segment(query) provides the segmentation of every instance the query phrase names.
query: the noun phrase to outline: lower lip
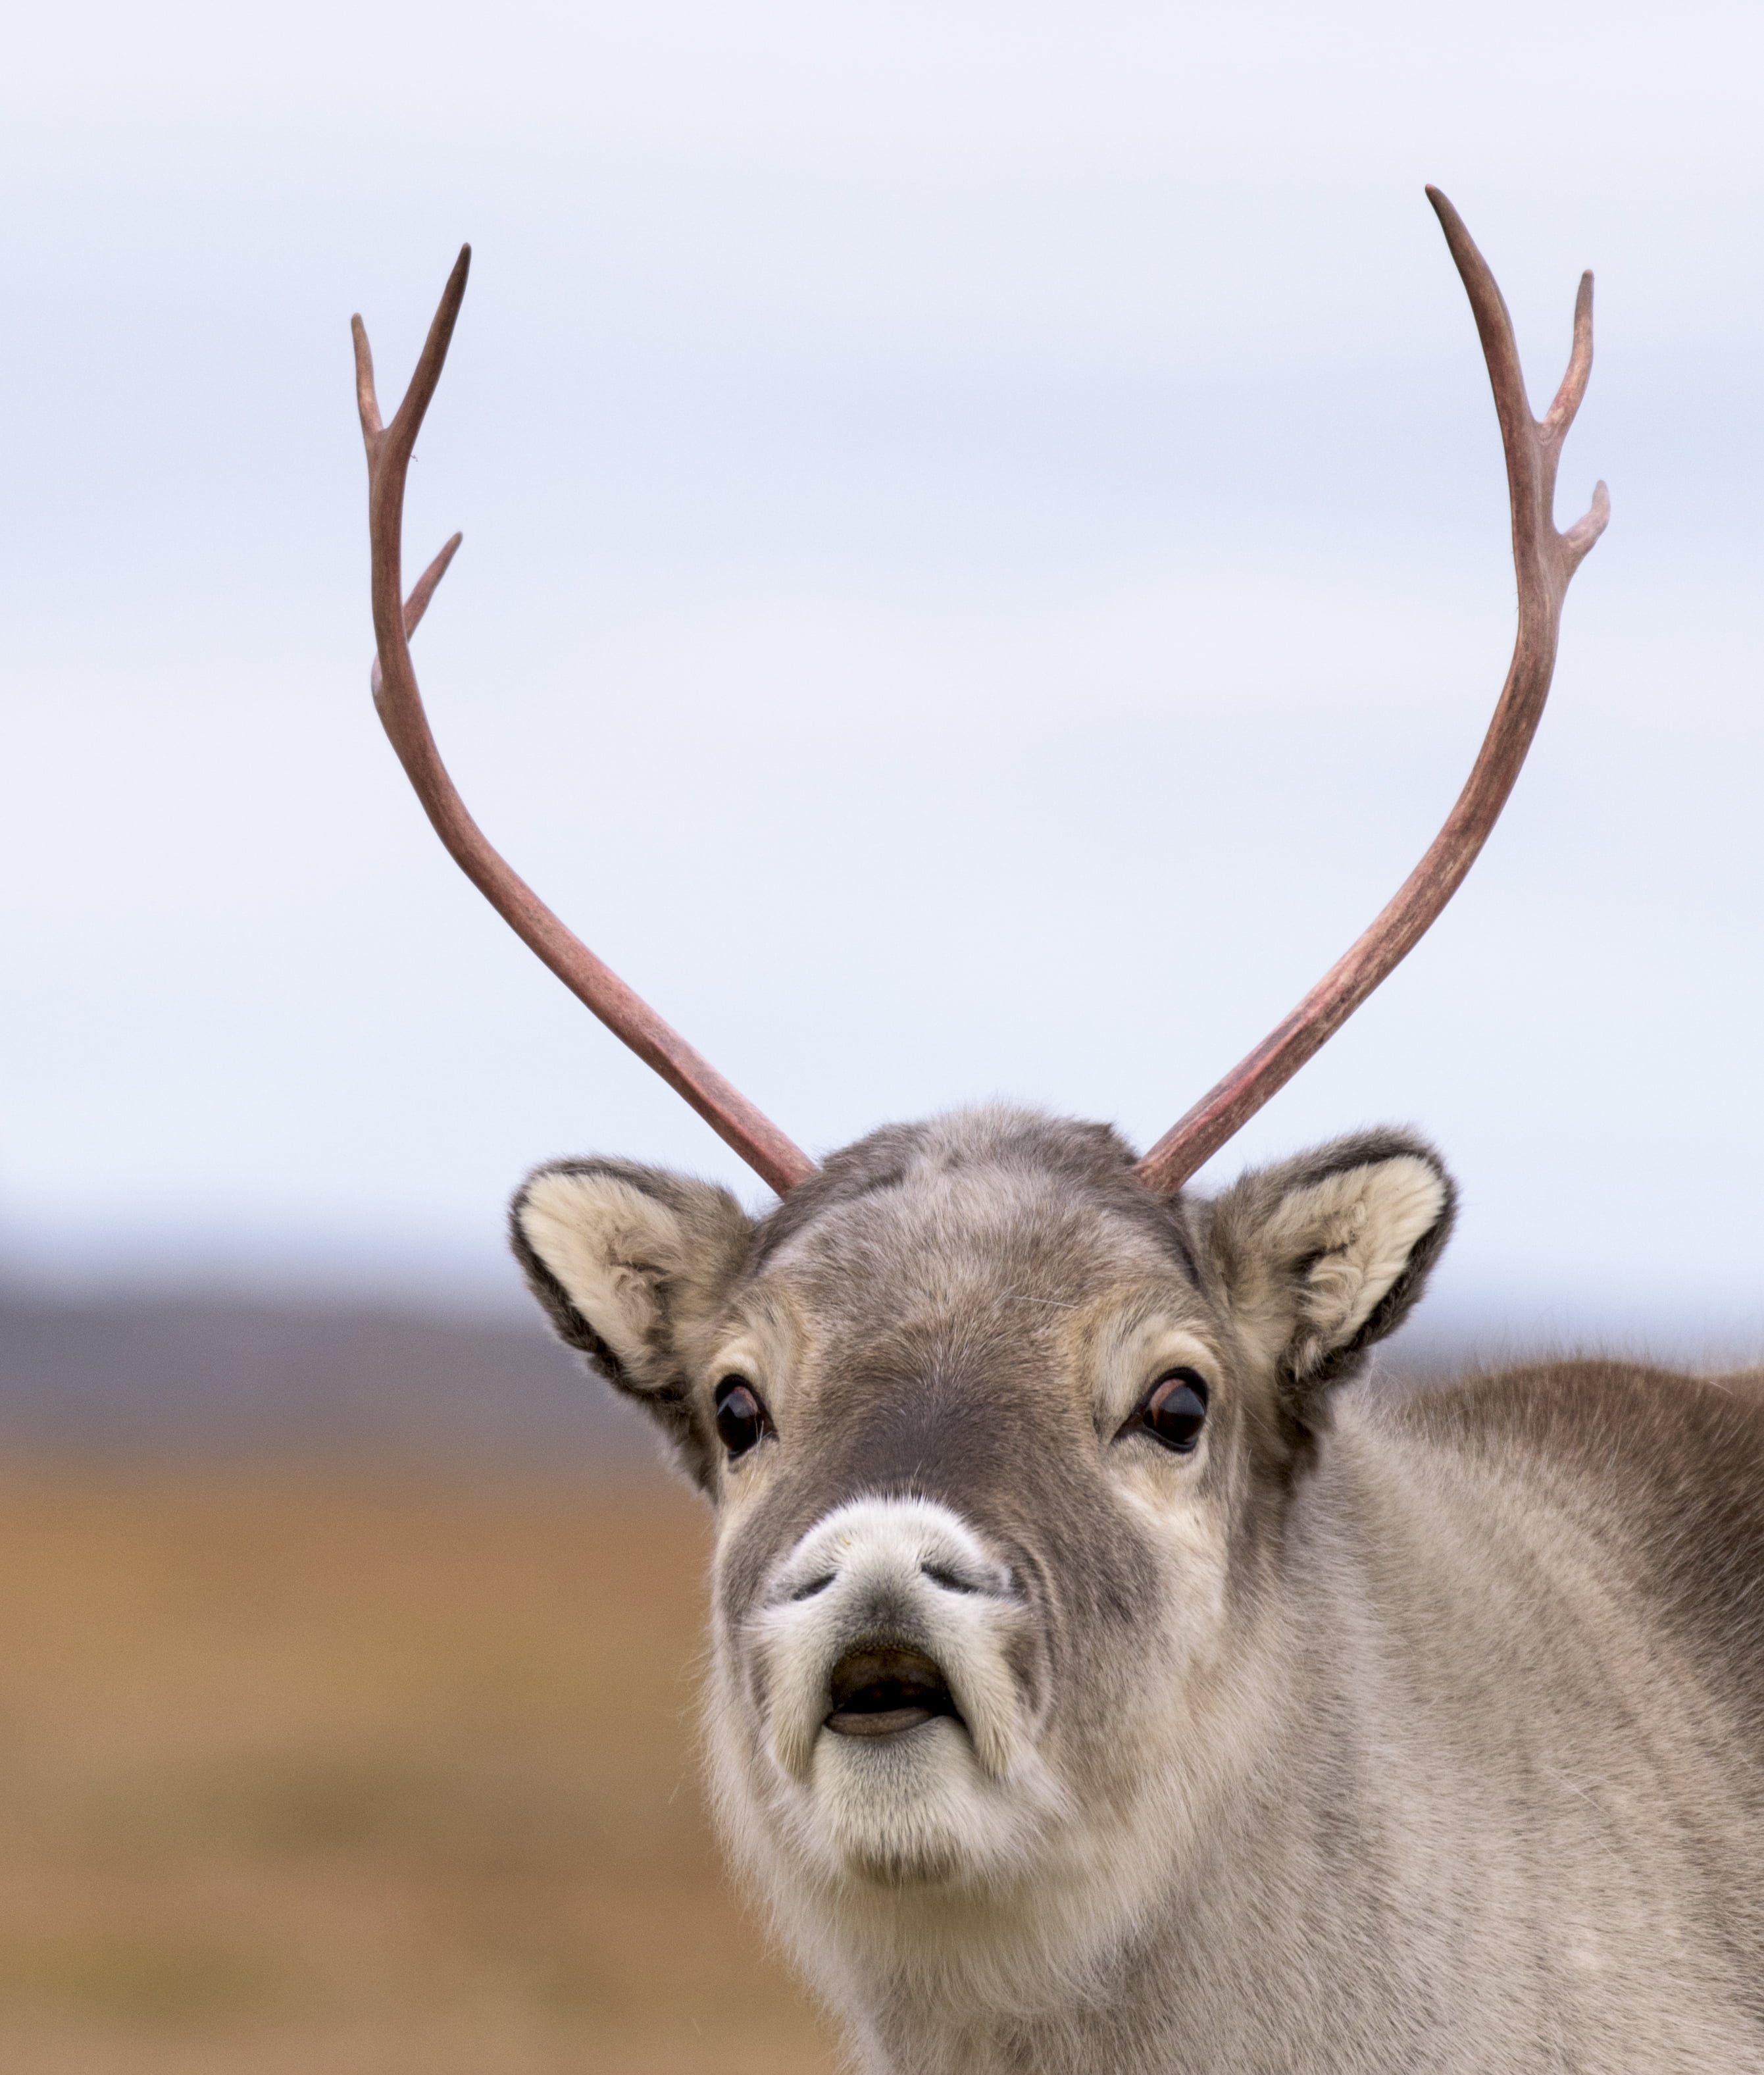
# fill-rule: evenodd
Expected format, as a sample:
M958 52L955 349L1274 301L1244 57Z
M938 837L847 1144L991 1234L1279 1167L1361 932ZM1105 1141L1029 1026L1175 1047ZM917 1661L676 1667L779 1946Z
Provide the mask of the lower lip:
M826 1726L839 1735L864 1737L880 1737L901 1733L918 1727L936 1717L931 1708L913 1705L876 1712L836 1711L827 1717Z

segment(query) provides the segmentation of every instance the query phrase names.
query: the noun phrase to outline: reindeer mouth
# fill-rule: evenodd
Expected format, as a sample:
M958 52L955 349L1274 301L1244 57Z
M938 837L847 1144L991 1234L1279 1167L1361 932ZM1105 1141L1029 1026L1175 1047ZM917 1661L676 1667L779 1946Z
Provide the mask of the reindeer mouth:
M825 1726L841 1735L876 1737L891 1736L913 1729L940 1715L961 1720L945 1678L935 1662L920 1651L901 1646L866 1645L848 1651L835 1665L831 1679L831 1706Z

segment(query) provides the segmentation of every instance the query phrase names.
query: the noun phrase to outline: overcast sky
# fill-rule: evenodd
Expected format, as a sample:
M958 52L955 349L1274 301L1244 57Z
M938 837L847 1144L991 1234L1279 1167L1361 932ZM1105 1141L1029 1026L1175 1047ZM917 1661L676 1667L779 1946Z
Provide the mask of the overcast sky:
M1759 626L1764 13L1716 6L911 5L76 5L14 15L0 88L0 1266L67 1281L319 1280L496 1301L507 1191L537 1158L602 1149L758 1185L513 939L439 850L371 715L363 487L346 323L364 313L391 408L461 239L477 254L453 358L412 471L408 565L461 526L466 545L416 647L441 747L491 836L582 934L803 1145L826 1149L884 1121L998 1094L1116 1121L1144 1145L1265 1032L1367 922L1426 846L1468 769L1507 663L1513 606L1501 449L1472 324L1422 184L1452 195L1505 288L1538 408L1561 375L1578 271L1596 269L1598 362L1561 477L1564 524L1605 477L1614 518L1569 598L1557 685L1529 767L1486 855L1430 938L1205 1178L1373 1120L1409 1121L1435 1137L1465 1184L1465 1216L1438 1304L1490 1336L1596 1332L1764 1345L1764 682Z

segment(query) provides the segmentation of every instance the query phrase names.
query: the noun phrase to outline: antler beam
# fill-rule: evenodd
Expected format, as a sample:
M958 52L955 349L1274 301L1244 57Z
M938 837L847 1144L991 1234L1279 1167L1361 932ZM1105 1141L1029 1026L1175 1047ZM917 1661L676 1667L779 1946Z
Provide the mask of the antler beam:
M1563 603L1571 576L1609 522L1609 496L1602 480L1596 487L1589 511L1564 534L1554 527L1554 490L1562 445L1584 396L1592 358L1592 275L1584 273L1577 292L1570 364L1554 400L1542 421L1532 419L1509 315L1494 278L1451 203L1431 185L1427 190L1469 297L1489 373L1507 462L1518 598L1518 628L1512 661L1492 723L1466 785L1434 843L1385 909L1282 1023L1158 1141L1137 1165L1138 1175L1159 1194L1174 1192L1292 1077L1413 948L1455 893L1484 845L1513 788L1542 715L1554 671Z
M466 285L470 246L462 248L441 298L408 391L390 425L382 425L375 391L371 350L360 316L353 319L358 404L368 464L372 608L378 653L372 678L375 706L391 743L436 831L458 864L517 934L607 1026L670 1085L780 1195L814 1171L814 1164L564 925L495 850L466 808L439 755L423 705L408 643L462 540L457 533L442 549L405 600L402 597L401 542L406 475L414 443L441 375Z

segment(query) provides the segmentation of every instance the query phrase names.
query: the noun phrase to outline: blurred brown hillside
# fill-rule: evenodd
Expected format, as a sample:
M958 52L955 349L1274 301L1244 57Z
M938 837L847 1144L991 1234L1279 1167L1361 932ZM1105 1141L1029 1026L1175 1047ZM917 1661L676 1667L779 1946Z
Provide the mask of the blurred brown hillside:
M234 1298L139 1297L79 1303L7 1290L0 1284L0 1448L159 1456L269 1452L470 1462L578 1461L615 1474L651 1472L656 1460L644 1422L589 1377L534 1316L517 1321L433 1317L392 1310Z

